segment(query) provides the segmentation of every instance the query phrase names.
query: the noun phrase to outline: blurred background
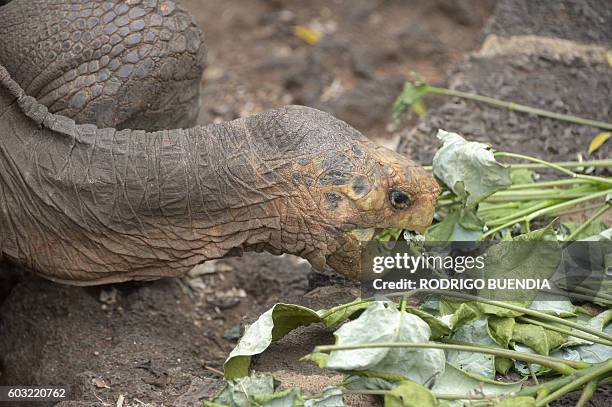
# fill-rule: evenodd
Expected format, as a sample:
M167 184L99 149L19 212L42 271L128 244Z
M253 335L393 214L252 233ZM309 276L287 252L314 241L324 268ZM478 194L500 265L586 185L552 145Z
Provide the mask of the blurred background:
M417 71L431 84L443 84L450 66L467 51L477 48L482 41L482 28L493 10L495 0L316 0L310 1L288 0L185 0L184 4L195 17L204 34L208 49L208 67L203 78L201 123L227 120L287 104L302 104L325 110L346 121L369 136L394 148L398 138L390 125L392 103L401 91L404 82L411 70Z

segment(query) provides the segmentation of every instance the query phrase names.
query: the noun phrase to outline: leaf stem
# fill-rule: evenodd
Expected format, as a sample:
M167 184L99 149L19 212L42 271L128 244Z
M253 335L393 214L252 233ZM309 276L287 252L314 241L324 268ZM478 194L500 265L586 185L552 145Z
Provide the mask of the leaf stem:
M593 182L604 183L612 185L612 179L609 179L601 177L579 174L567 169L560 165L536 158L520 154L505 152L497 152L493 154L496 157L504 157L520 159L530 161L552 168L564 173L572 178L576 178L585 180L589 180Z
M586 167L590 168L611 167L612 165L612 159L603 159L601 160L577 161L571 161L553 162L556 166L566 168L581 168ZM546 165L534 163L517 163L515 164L509 164L512 169L541 169L549 167Z
M576 370L570 365L579 365L578 363L552 357L497 348L492 348L484 346L460 345L449 343L425 342L427 343L407 342L374 342L363 344L329 345L322 345L315 347L314 352L325 352L377 348L417 348L452 350L470 352L474 352L488 354L537 364L548 367L564 375L571 374Z
M454 394L440 393L432 393L435 398L445 400L495 400L500 398L500 396L471 395ZM385 396L391 392L388 390L366 389L342 389L343 394L352 394L375 395Z
M533 380L536 385L539 385L539 382L535 373L533 369L533 367L531 363L528 363L528 368L531 376Z
M587 119L571 115L553 112L512 102L508 102L494 98L467 92L460 91L441 87L432 86L428 85L428 89L431 93L457 97L482 102L515 111L519 111L525 113L534 114L540 116L568 122L576 124L589 126L603 129L612 130L612 124L605 122L591 119Z
M565 240L569 241L573 240L590 225L600 217L612 207L612 203L606 203L596 212L585 222L581 225L568 236Z
M612 188L609 189L578 198L555 204L549 206L545 206L525 216L516 218L490 230L481 236L481 240L505 228L526 220L530 221L539 216L542 216L567 207L571 207L586 201L592 200L606 195L612 193ZM493 222L491 222L486 226L492 226L492 224L498 224L501 220L497 220Z
M570 392L575 390L588 383L594 380L607 377L612 373L612 359L611 359L597 366L595 369L558 389L536 403L536 407L542 407L549 403Z
M521 192L514 190L504 193L498 192L485 199L487 203L492 202L496 203L507 202L528 201L558 199L571 199L586 196L595 191L577 191L556 189L558 190L552 190Z
M595 168L606 167L612 167L612 159L604 159L600 160L576 161L570 161L552 162L555 166L566 168L576 168L591 167ZM512 164L507 164L513 169L536 169L549 168L549 166L544 164L532 163L516 163ZM432 165L424 166L422 167L428 171L432 171Z
M550 206L559 202L558 200L548 200L543 202L538 203L518 211L513 214L503 217L496 219L486 223L487 227L502 225L505 227L511 226L516 223L522 220L523 216L527 215L531 213L536 210L542 209Z
M414 290L409 293L414 294L419 292L436 294L446 296L458 298L470 301L475 301L507 309L548 321L571 327L580 331L585 332L598 337L612 342L612 336L596 329L544 313L539 311L500 301L491 300L463 293L443 290ZM399 295L403 295L406 293L391 293L386 296L393 297Z
M582 393L576 405L576 407L582 407L586 406L587 402L592 398L596 391L597 387L597 380L593 380L589 382L588 382L584 388Z
M534 189L544 187L552 187L568 185L581 184L588 184L593 183L589 180L579 179L560 179L562 180L547 181L530 183L522 184L515 184L510 186L505 190L530 189Z
M480 213L487 212L498 210L509 209L515 209L519 207L519 203L514 203L510 203L492 204L483 208L482 207L478 209L479 214Z

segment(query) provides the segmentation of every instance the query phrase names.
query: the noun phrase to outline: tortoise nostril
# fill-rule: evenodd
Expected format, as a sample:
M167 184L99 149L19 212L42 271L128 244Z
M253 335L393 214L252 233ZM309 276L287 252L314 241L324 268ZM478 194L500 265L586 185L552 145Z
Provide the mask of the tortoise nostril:
M408 194L404 192L400 191L391 191L389 195L389 198L392 205L397 209L404 209L408 207L410 203L410 198Z

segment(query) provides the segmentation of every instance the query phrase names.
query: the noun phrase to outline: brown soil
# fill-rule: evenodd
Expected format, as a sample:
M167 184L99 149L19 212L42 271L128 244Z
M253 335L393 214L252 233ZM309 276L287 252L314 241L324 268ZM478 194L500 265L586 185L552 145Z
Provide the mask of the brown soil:
M337 289L322 288L309 297L303 297L313 287L343 282L329 273L309 275L310 265L295 258L255 254L203 266L201 276L156 281L151 283L82 288L57 285L2 264L0 271L0 385L67 385L71 401L58 404L63 407L115 406L122 395L125 406L197 406L200 400L210 397L221 382L218 373L234 342L223 337L225 331L255 317L278 300L307 303L317 308L352 299L350 287ZM224 120L291 103L305 104L328 110L375 138L389 140L390 108L403 83L403 77L411 70L418 70L431 82L442 83L451 64L482 41L482 28L492 9L492 0L447 1L416 0L409 2L390 0L316 1L251 0L185 0L204 32L209 50L209 65L202 83L201 123ZM307 26L323 35L314 46L293 35L295 25ZM327 376L310 376L309 380L299 375L284 375L285 384L324 383ZM304 344L285 357L284 366L310 350ZM261 360L267 370L278 371L276 360ZM354 403L369 405L368 398Z

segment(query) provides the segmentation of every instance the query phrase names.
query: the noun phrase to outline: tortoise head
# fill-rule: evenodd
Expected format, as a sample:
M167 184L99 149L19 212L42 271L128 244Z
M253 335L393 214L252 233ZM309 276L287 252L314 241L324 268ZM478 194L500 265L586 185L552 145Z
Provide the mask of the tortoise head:
M290 106L280 110L264 123L259 122L259 126L265 125L264 138L269 138L265 150L261 154L269 155L271 150L280 150L287 163L284 174L289 186L284 205L286 230L297 234L299 238L290 239L295 247L283 247L283 251L299 255L308 259L315 268L320 269L328 264L341 273L354 278L358 276L360 255L359 242L353 232L360 229L393 227L421 231L431 224L439 191L439 187L432 175L410 160L369 140L346 123L324 112L300 106Z

